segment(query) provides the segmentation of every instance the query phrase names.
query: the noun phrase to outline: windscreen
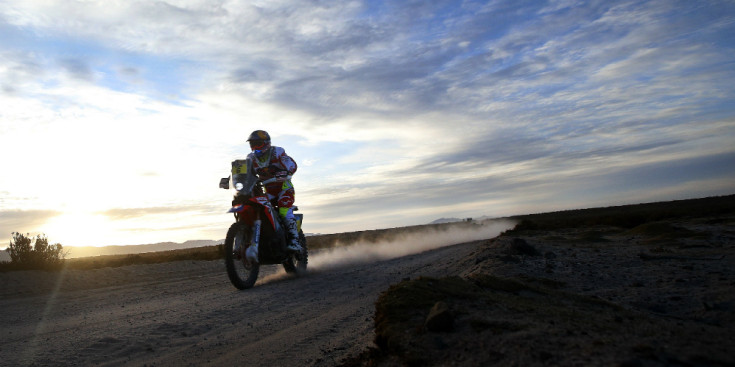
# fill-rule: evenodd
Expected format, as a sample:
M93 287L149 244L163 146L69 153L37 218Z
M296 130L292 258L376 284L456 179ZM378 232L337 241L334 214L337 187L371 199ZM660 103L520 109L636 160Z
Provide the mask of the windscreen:
M250 195L257 181L257 178L252 169L252 162L250 158L242 160L236 160L232 162L232 181L233 187L237 190L238 194Z

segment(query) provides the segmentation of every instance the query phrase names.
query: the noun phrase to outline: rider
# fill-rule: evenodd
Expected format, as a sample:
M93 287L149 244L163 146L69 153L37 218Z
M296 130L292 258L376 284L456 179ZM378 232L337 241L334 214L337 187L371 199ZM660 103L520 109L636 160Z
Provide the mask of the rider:
M295 192L289 176L293 175L297 169L297 164L291 157L286 154L283 148L271 145L270 135L265 130L257 130L252 132L247 140L252 151L248 156L253 162L253 169L262 181L272 178L277 178L274 182L267 184L265 190L270 200L276 200L280 215L283 219L290 242L287 248L292 251L301 251L296 221L293 211L293 207L295 199Z

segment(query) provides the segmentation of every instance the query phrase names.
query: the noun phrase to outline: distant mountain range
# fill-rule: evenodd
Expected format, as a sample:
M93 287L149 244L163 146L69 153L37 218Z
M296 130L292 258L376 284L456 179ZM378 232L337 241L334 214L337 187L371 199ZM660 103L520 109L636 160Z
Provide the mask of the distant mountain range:
M483 216L482 217L470 218L440 218L429 223L430 224L437 224L450 223L464 221L481 221L494 218L495 217Z

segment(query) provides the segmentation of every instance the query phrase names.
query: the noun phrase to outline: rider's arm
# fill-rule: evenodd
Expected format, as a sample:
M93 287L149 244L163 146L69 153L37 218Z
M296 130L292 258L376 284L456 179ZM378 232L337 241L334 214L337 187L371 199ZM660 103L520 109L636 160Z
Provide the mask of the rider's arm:
M293 175L297 169L297 165L295 161L291 157L287 155L284 149L280 147L274 147L275 151L274 157L274 161L281 166L287 171L289 175Z

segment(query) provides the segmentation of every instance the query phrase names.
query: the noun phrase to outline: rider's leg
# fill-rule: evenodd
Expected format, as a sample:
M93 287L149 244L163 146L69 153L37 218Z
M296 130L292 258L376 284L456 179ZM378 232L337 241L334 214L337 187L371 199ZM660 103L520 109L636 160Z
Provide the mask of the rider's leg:
M279 208L279 213L283 219L288 239L288 244L287 249L293 251L301 251L302 249L299 242L299 238L297 224L292 208L284 208Z
M285 224L288 242L287 249L293 251L301 251L302 249L300 245L297 225L295 217L293 214L293 207L295 194L292 184L291 186L289 181L288 183L284 183L283 189L279 194L278 204L279 208L279 214L283 219L283 223Z

